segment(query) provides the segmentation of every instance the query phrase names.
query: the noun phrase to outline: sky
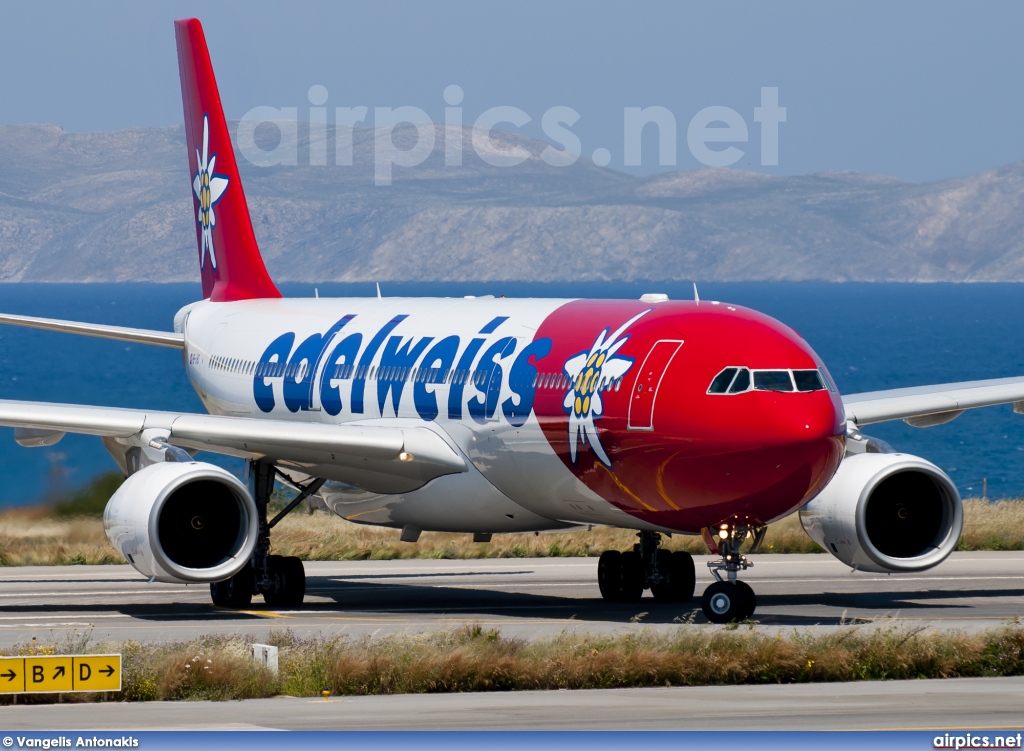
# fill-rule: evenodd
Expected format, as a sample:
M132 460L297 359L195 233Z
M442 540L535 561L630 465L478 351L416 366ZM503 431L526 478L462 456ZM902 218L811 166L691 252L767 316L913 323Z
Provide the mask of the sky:
M444 90L453 83L463 89L462 118L468 124L493 107L516 107L531 119L524 126L498 125L531 136L544 136L543 115L554 107L569 107L580 117L571 127L585 157L605 148L612 168L642 173L701 167L687 131L707 108L730 108L743 122L733 124L734 167L790 175L839 169L878 173L914 181L931 181L974 173L1024 159L1024 2L830 2L498 2L439 0L428 2L199 2L171 0L142 3L100 0L88 3L0 0L0 124L51 122L73 132L178 124L182 118L172 20L195 15L203 22L227 116L239 119L258 106L297 107L300 120L309 119L309 89L317 84L327 89L326 107L418 107L437 122L445 118ZM625 108L664 107L676 123L676 158L662 165L656 125L643 129L640 166L626 166ZM764 88L775 89L786 120L778 124L777 165L771 164L755 114ZM729 144L712 143L715 152Z

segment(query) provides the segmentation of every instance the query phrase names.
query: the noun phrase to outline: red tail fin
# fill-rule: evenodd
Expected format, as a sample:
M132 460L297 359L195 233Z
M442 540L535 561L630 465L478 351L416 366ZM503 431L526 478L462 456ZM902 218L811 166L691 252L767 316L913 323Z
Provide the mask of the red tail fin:
M175 27L187 141L192 182L202 280L203 297L215 302L259 298L280 298L280 293L267 273L257 245L240 179L202 26L197 19L175 21Z

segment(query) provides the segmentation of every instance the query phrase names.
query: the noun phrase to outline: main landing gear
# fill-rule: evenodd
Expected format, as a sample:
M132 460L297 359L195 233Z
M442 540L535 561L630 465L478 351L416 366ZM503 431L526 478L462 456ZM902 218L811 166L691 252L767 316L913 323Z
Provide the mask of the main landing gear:
M702 612L712 623L725 623L743 620L752 616L756 608L756 597L752 587L737 578L739 572L753 566L745 555L740 554L739 549L744 540L752 536L754 540L750 553L756 552L764 538L767 527L732 526L724 523L717 531L705 530L703 536L712 552L720 554L721 558L708 562L708 566L716 580L705 590L701 599Z
M673 552L659 549L661 537L657 532L642 531L637 534L639 541L630 552L606 551L600 556L598 566L598 582L603 599L615 602L635 602L640 600L645 589L650 589L655 599L674 602L688 602L693 596L695 585L695 571L692 555L681 551Z
M274 487L275 476L280 472L271 464L256 460L251 465L254 498L259 516L258 537L251 561L239 572L227 580L210 583L211 598L214 604L226 608L247 608L255 594L262 594L267 605L274 607L294 607L302 604L305 592L305 574L301 559L270 554L270 529L308 497L317 492L324 483L324 479L316 479L303 486L293 482L300 490L299 495L271 520L267 521L267 506Z

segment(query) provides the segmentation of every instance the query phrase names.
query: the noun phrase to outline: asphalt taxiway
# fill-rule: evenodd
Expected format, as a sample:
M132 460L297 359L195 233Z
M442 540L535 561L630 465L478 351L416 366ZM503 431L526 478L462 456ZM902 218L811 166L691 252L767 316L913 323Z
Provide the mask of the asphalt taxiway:
M127 566L0 567L0 645L7 646L33 638L52 642L73 633L91 632L92 641L133 639L143 641L179 640L210 633L240 633L263 639L271 629L290 628L298 635L344 632L353 636L439 630L472 622L510 634L535 637L571 630L603 632L642 628L678 628L680 623L705 624L699 605L699 594L711 580L704 557L697 557L698 596L686 604L657 602L648 594L637 604L610 604L601 600L596 583L596 560L582 558L307 562L307 602L298 610L269 609L258 596L251 607L239 612L219 609L210 604L208 586L149 583ZM879 624L908 623L929 628L970 630L991 627L1024 614L1024 552L962 552L928 572L892 576L854 572L826 555L760 555L744 577L758 593L756 619L763 628L828 628L845 623Z
M271 629L289 628L298 635L347 633L353 637L431 631L472 623L531 638L568 631L623 632L637 629L722 628L706 625L697 598L686 604L659 603L648 595L635 604L608 604L599 599L595 559L502 559L494 560L411 560L308 563L308 602L295 611L266 608L259 597L243 612L213 608L206 587L148 583L126 565L0 568L0 646L31 640L53 643L90 633L92 643L113 640L166 641L213 633L241 634L254 640L266 639ZM826 684L355 697L320 699L280 698L233 703L227 720L223 704L201 702L0 707L0 725L12 730L189 728L388 729L916 729L932 731L1024 727L1024 678ZM829 629L848 624L975 630L995 626L1024 615L1024 553L958 553L932 571L900 576L855 573L826 555L761 555L744 578L756 589L759 603L755 618L766 630ZM711 580L704 557L697 558L698 595Z

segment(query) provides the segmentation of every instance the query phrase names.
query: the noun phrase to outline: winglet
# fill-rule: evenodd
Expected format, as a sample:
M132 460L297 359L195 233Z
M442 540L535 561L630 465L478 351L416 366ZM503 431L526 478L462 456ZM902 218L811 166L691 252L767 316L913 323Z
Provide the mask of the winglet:
M175 21L175 28L183 104L202 281L203 296L215 302L260 298L277 298L282 297L266 270L254 234L203 30L199 20L193 19Z

